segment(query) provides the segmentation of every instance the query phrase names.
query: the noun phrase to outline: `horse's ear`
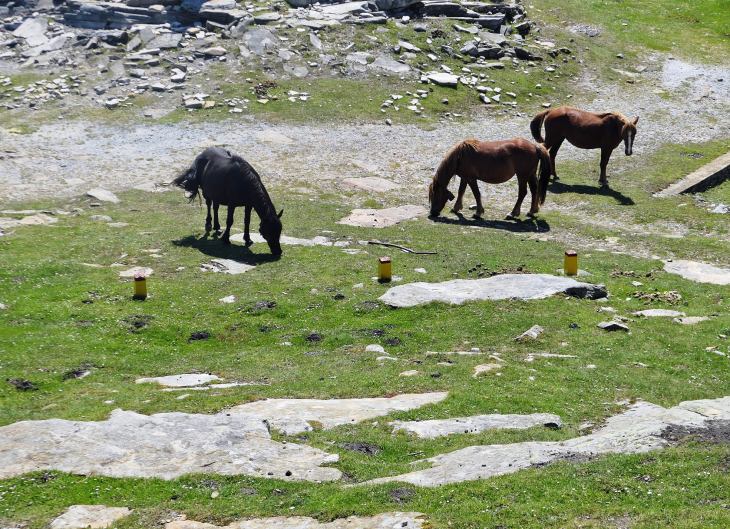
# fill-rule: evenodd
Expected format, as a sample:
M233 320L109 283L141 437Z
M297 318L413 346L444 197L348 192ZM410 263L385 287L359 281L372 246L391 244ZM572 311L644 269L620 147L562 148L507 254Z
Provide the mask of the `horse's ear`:
M635 117L637 118L633 121L634 125L636 125L638 123L639 119L639 117Z
M278 213L277 217L280 218L282 217L283 213L283 209Z

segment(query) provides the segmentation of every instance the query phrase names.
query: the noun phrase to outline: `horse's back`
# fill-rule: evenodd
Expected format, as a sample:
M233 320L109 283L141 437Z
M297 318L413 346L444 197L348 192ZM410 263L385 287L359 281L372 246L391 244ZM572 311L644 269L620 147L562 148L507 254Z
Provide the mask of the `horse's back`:
M203 152L209 156L209 162L205 170L201 184L204 197L223 205L239 207L244 206L253 206L263 186L259 176L250 164L240 157L231 155L228 151L214 147Z

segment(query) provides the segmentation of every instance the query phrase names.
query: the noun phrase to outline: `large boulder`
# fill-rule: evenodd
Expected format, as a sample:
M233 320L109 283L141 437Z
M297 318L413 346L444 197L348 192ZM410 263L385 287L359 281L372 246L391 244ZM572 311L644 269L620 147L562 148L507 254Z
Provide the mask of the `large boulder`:
M243 39L251 52L259 56L263 55L267 49L274 49L277 43L277 39L271 31L261 27L253 27L243 34Z

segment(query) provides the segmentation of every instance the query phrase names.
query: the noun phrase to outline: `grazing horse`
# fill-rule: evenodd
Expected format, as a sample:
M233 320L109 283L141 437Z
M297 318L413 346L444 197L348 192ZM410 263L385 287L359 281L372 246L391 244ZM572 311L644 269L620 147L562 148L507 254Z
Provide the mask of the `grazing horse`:
M474 139L466 139L457 144L442 160L429 187L430 216L438 216L448 200L454 199L454 195L448 190L447 186L454 175L458 175L461 180L457 199L452 210L456 214L463 208L462 200L467 184L471 189L477 202L476 216L481 216L484 212L477 180L489 183L505 183L516 174L518 179L518 199L508 219L519 217L521 206L529 185L532 198L531 207L528 216L533 217L538 213L540 204L544 203L550 175L550 158L545 148L522 138L500 141L484 142ZM540 170L539 183L537 176L538 166Z
M594 113L583 111L571 107L564 106L541 112L534 117L530 125L531 131L535 140L544 144L549 149L552 167L551 171L555 179L559 179L555 170L555 159L562 142L566 139L574 146L584 149L601 149L600 173L599 182L602 186L608 186L608 180L606 174L606 168L612 152L623 141L625 145L625 154L629 157L632 153L633 143L637 130L638 117L633 121L619 113L614 112ZM543 123L545 128L545 139L542 138L541 131Z
M273 204L258 174L251 165L242 158L218 147L213 147L207 149L197 156L192 165L174 180L173 184L190 192L190 203L201 193L207 204L206 232L211 231L211 203L214 207L215 219L214 228L219 234L218 205L226 205L228 209L226 229L221 238L222 244L230 244L229 236L234 217L235 207L245 206L245 223L244 240L247 247L253 244L249 235L249 227L252 207L261 219L259 231L268 244L273 255L282 255L282 250L279 241L282 229L281 217L284 210L277 214Z

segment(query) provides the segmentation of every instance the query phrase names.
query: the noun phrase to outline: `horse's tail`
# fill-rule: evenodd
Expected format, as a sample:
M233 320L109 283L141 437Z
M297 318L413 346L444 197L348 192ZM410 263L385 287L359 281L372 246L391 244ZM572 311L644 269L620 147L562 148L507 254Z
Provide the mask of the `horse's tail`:
M208 160L203 159L199 155L190 167L173 180L172 184L183 189L189 193L189 202L193 202L200 193L200 180L202 175L202 171L207 163Z
M542 205L545 200L551 173L551 160L548 151L542 143L535 144L535 145L539 161L539 172L538 195L539 204Z
M546 117L550 110L546 110L537 114L533 119L530 124L530 128L532 135L535 140L541 144L545 142L541 132L542 126L544 121Z
M443 159L439 165L433 180L437 182L441 182L447 185L452 176L456 174L462 155L468 152L474 152L479 141L475 139L465 139L457 144ZM432 195L432 187L429 194Z

